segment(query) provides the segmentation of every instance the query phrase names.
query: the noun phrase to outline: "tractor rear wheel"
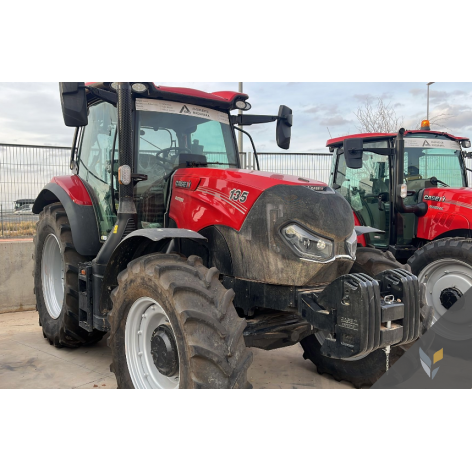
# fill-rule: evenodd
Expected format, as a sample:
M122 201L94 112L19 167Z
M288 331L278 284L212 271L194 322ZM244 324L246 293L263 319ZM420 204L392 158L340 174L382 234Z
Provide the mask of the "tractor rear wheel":
M425 284L426 290L426 300L428 305L433 307L432 325L439 319L454 303L462 297L464 293L472 287L472 239L460 238L445 238L430 242L415 252L408 262L413 272L421 283ZM472 335L470 316L464 315L463 319L456 318L454 321L442 322L436 333L448 339L462 341L470 339Z
M109 342L112 352L111 371L115 374L119 388L250 388L247 378L247 371L252 361L252 353L246 348L243 333L246 324L245 320L239 318L233 305L234 292L223 287L219 280L219 271L215 268L207 269L198 256L191 256L187 259L176 254L150 254L131 261L126 269L118 275L118 285L110 295L114 306L109 316L111 327Z
M344 380L350 382L357 388L365 386L370 386L378 380L386 371L386 353L381 349L366 355L361 355L351 359L342 360L325 357L321 353L321 347L325 339L330 334L321 331L302 339L301 344L304 351L303 357L310 360L315 364L320 375L325 373L330 374L338 381ZM358 247L356 257L356 261L351 269L351 273L364 273L372 277L386 270L400 268L408 270L410 268L397 262L391 253L385 253L377 249L372 248ZM393 365L405 351L399 347L392 347L388 364Z
M100 340L105 333L100 331L88 332L79 326L78 313L78 263L90 260L78 254L74 246L68 218L63 206L58 202L45 206L39 217L36 234L34 238L34 272L34 289L40 324L42 328L44 337L48 339L50 344L59 347L66 347L75 348L85 344L90 344Z

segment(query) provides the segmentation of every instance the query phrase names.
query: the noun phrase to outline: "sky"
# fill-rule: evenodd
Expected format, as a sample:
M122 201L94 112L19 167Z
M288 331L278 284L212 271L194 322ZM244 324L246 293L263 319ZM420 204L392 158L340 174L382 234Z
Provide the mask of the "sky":
M326 139L358 132L359 123L355 115L356 111L368 101L374 105L379 97L393 109L404 127L412 129L421 120L426 118L426 83L407 82L244 82L244 92L248 94L252 108L249 113L260 114L277 114L279 105L284 104L293 109L294 119L290 152L326 152ZM0 143L70 146L74 129L66 128L63 123L57 82L0 82ZM436 129L467 137L472 134L472 83L437 82L430 86L430 119L442 114L441 126ZM259 152L283 152L277 146L275 140L275 122L246 128L252 135ZM222 90L238 90L238 82L154 82L161 85L190 87L210 92ZM244 151L251 151L249 140L245 138Z

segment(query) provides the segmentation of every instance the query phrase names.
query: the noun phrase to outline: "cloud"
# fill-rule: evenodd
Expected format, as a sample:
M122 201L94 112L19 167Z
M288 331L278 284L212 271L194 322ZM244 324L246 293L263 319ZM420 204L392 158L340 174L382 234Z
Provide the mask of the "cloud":
M304 113L308 113L316 115L322 113L326 115L330 115L338 112L338 105L336 104L322 104L318 105L312 106L310 108L306 109L303 110Z
M365 102L366 101L371 101L375 98L373 95L369 94L355 94L354 97L357 101Z
M426 95L426 90L424 89L415 88L408 91L415 97L417 97L422 95Z
M351 123L351 121L346 119L342 116L338 114L336 115L328 118L324 120L320 121L320 125L329 126L341 126L346 125Z

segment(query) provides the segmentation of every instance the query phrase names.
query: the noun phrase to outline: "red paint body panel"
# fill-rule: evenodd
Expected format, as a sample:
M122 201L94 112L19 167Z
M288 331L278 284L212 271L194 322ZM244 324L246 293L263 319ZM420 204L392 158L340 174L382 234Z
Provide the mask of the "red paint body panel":
M198 231L208 226L215 225L224 225L239 231L248 213L259 196L266 190L277 185L300 185L327 186L324 183L310 179L303 179L298 177L257 171L238 169L227 169L188 168L180 169L174 174L172 188L169 216L176 222L178 227ZM248 192L245 201L235 201L230 199L230 193L232 189ZM183 182L191 182L191 188L176 187L176 181Z
M386 137L395 137L397 133L364 133L362 134L356 134L335 138L329 139L326 144L327 147L331 146L340 145L345 140L343 139L353 138L372 139ZM448 137L453 140L458 141L469 139L465 137L457 137L447 133L435 131L413 130L407 130L405 133L405 137L409 134L423 133L436 134L440 134Z
M357 242L358 246L366 247L367 245L366 240L364 235L359 235L357 238ZM358 218L355 213L354 211L353 213L355 226L361 226L361 224Z
M63 176L53 177L51 181L57 184L69 195L73 202L79 205L91 206L92 202L90 197L81 179L76 175L72 175L70 176Z
M472 189L463 187L458 189L448 188L429 188L424 191L423 200L428 206L428 210L425 216L418 218L417 237L428 240L432 240L437 238L444 233L453 230L471 228L470 222L472 221ZM439 197L439 201L425 199L425 196L430 196ZM435 208L432 207L442 208L442 210Z
M245 101L250 97L246 94L237 92L229 91L221 91L209 93L194 89L182 87L177 87L161 86L154 84L155 88L164 92L182 95L199 98L215 100L225 102L231 102L237 97L243 97ZM103 82L86 82L85 85L88 86L94 86L98 88L104 88Z
M237 96L244 96L247 100L248 95L236 92L219 92L209 93L190 88L174 87L161 86L155 85L156 88L165 92L174 93L193 97L230 102Z

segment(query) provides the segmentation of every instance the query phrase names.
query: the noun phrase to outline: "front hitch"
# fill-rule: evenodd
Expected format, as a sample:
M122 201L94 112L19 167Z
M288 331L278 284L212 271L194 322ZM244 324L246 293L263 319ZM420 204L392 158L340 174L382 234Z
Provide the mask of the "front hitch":
M331 283L321 292L311 291L299 291L299 312L315 329L329 333L322 345L321 352L324 356L340 359L345 359L368 354L380 348L412 342L418 338L420 329L420 293L418 280L414 275L402 269L393 269L382 272L373 278L365 274L350 274L342 276Z

